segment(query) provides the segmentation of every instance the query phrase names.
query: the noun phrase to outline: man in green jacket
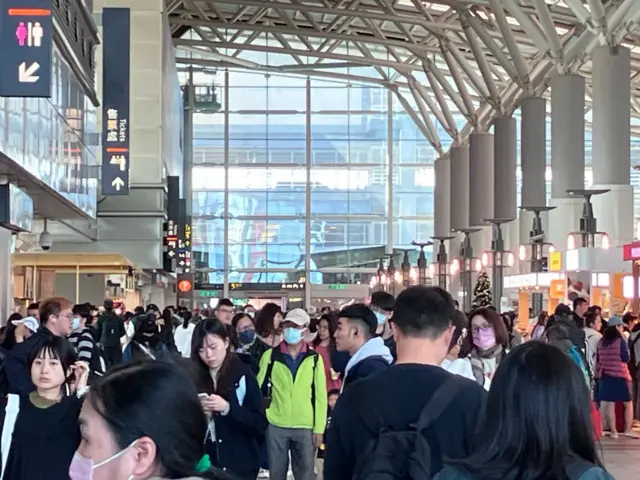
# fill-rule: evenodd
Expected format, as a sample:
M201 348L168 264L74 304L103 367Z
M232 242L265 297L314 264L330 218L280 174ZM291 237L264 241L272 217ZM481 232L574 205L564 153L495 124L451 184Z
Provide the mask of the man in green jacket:
M270 425L267 434L267 443L270 480L286 480L289 464L289 454L291 454L293 475L298 480L314 480L314 459L316 449L322 444L327 418L327 396L325 371L322 357L307 346L303 339L308 330L311 317L302 309L294 309L287 314L282 324L284 331L284 342L265 352L261 359L258 381L262 388L267 404L267 417Z

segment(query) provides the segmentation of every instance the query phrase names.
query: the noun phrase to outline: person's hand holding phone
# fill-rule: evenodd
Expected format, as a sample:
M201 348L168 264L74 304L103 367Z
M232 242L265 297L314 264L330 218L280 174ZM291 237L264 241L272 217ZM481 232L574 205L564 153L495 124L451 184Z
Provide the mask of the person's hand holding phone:
M207 414L211 414L215 411L213 402L211 398L212 396L205 393L202 393L198 395L202 405L203 409Z
M226 411L229 407L229 403L225 399L218 395L213 394L209 398L213 407L213 411L217 413L222 413Z

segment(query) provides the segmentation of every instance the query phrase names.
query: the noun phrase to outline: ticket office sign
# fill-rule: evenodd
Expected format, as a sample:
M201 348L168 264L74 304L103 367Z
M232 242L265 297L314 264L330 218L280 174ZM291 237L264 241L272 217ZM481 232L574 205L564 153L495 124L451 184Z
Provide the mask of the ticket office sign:
M130 146L130 8L104 8L102 17L103 23L103 67L102 106L103 110L102 121L103 136L102 134L103 154L101 169L102 177L102 195L129 195Z

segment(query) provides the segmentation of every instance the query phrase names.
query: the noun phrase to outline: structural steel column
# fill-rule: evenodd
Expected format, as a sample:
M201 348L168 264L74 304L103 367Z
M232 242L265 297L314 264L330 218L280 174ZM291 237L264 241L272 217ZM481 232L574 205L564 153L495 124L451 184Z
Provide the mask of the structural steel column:
M630 185L630 97L631 93L630 78L631 73L630 50L624 47L600 46L593 51L592 68L592 101L593 122L592 133L592 161L594 188L611 189L608 193L593 197L594 214L598 221L598 229L608 233L612 245L616 246L633 241L633 189Z
M305 278L306 282L305 287L304 305L307 309L312 305L311 287L312 289L311 274L311 194L311 175L312 159L311 128L311 100L310 79L307 77L306 85L305 122L305 141L306 163L305 206L305 251L304 249Z
M481 231L471 235L474 254L478 257L484 251L490 249L491 243L492 229L484 220L494 218L494 135L487 133L472 133L469 138L470 151L469 172L469 227L482 227Z
M579 230L579 220L582 212L583 198L574 198L567 193L567 189L584 189L585 155L585 79L577 75L556 75L551 80L551 165L552 171L551 204L557 208L549 213L549 240L560 250L565 250L568 233Z
M522 175L521 206L546 206L546 143L547 139L546 132L546 100L542 98L526 98L521 105L521 171ZM534 215L530 212L521 211L519 222L519 244L528 243L529 233L532 227ZM548 223L548 217L545 212L543 222L545 230Z
M224 254L223 263L223 297L228 299L229 293L229 199L229 149L230 145L229 138L230 133L229 98L229 72L225 69L224 76L223 112L224 118L224 198L223 202L224 228L223 236L224 240L223 250Z
M386 253L393 254L394 236L394 221L393 214L394 210L393 197L393 174L394 164L393 159L394 155L393 122L393 96L390 90L386 90L387 94L387 177L386 202L387 210L386 214L387 220L387 238ZM417 241L423 241L421 238Z
M450 160L448 156L444 156L435 161L435 177L434 200L434 211L435 215L434 222L434 228L435 236L444 237L450 235L451 229L451 222L450 218L451 214L450 201L451 180L450 175ZM424 241L422 238L418 241Z

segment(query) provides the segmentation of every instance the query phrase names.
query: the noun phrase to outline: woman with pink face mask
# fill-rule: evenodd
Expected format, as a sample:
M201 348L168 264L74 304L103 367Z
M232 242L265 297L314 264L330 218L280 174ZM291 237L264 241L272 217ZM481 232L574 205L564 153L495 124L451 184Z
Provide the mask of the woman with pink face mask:
M499 314L492 307L484 307L472 311L469 316L469 329L471 334L467 338L467 349L474 376L477 382L488 391L495 372L507 352L509 337L506 327Z
M70 465L68 479L73 480L150 480L173 479L206 480L228 480L228 476L212 467L210 459L205 453L204 441L207 429L207 420L198 398L197 390L188 373L170 362L144 361L123 364L112 369L92 386L83 404L79 419L81 441Z

